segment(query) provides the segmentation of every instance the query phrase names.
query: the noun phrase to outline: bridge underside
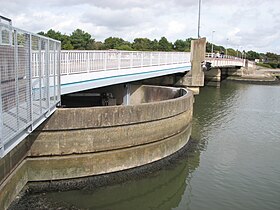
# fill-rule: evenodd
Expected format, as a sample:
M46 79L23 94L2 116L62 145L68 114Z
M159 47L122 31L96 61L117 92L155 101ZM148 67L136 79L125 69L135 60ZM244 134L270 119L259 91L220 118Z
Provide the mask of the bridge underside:
M205 71L205 85L210 86L220 87L220 82L230 76L242 76L242 70L241 66L226 66L220 67L217 66L213 67L208 71Z

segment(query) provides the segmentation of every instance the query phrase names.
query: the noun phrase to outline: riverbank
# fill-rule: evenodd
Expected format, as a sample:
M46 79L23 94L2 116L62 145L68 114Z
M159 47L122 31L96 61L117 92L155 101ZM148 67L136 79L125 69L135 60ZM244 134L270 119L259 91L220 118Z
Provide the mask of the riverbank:
M280 70L268 69L263 69L262 67L262 69L247 71L249 70L244 70L244 73L240 76L231 76L227 77L227 80L235 81L252 83L269 84L279 84L280 82L279 78L280 74Z

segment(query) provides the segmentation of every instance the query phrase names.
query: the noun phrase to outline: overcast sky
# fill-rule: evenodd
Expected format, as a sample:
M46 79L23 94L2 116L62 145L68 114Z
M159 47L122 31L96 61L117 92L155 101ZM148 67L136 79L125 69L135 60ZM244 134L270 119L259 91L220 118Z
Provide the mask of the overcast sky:
M46 1L42 0L0 0L0 15L12 18L14 26L34 32L45 31L51 28L67 34L78 28L88 32L97 40L103 41L106 38L111 36L120 37L130 41L138 37L146 37L152 39L160 39L163 35L169 40L173 42L177 39L185 39L191 37L197 37L198 7L198 0L50 0ZM274 52L280 54L280 0L202 0L201 23L201 36L206 37L208 41L212 42L212 31L215 31L213 40L215 44L226 46L241 50L254 50L260 52Z

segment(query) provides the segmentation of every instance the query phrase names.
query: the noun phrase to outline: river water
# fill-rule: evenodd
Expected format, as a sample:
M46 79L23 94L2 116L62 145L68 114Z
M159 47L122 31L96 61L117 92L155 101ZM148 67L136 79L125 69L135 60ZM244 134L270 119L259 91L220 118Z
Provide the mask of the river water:
M59 203L63 210L69 207L76 209L125 210L146 210L150 209L159 210L219 210L280 210L280 86L257 85L228 82L223 82L221 88L214 88L206 87L202 89L200 95L195 97L192 140L187 156L177 162L172 166L154 173L147 177L136 181L129 181L121 184L105 187L91 191L85 190L62 192L45 193L44 197L50 202Z

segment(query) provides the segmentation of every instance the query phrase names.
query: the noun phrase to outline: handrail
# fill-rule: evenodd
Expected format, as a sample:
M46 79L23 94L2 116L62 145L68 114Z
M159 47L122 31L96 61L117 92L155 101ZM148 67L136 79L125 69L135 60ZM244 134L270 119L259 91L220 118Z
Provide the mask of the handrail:
M59 63L60 57L60 42L28 32L0 22L0 67L1 71L0 80L1 84L0 95L0 158L4 156L18 144L32 131L37 127L54 111L56 106L60 101L60 67ZM32 56L35 51L38 55L37 66L38 74L35 78L33 72L35 69L33 63L34 61Z

